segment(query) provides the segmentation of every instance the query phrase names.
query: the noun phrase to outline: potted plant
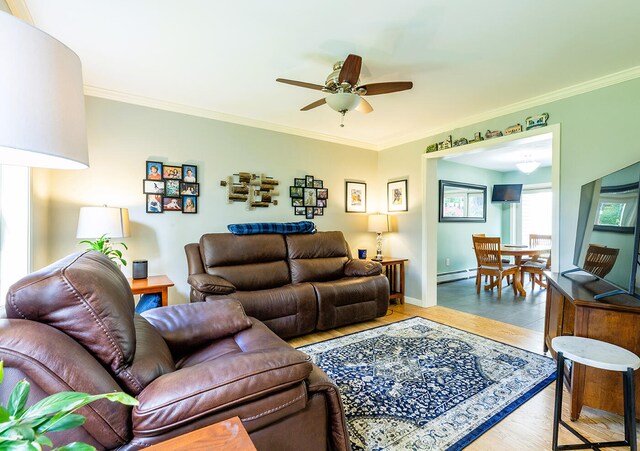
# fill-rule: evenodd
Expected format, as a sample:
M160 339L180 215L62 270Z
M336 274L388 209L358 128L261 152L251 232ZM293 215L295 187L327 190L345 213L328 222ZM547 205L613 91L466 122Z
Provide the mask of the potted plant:
M24 380L18 382L12 391L5 406L0 405L0 450L23 451L40 451L45 447L53 447L53 442L44 434L71 429L82 425L86 420L84 416L73 413L78 409L96 400L105 399L127 405L138 405L138 400L122 392L118 392L95 395L78 392L61 392L46 397L30 407L26 406L31 384ZM51 451L96 451L93 446L80 442L74 442ZM0 384L3 378L3 362L0 360Z
M102 236L94 241L88 240L83 240L78 244L90 244L88 250L94 250L102 253L112 260L116 265L120 266L121 263L124 267L128 264L122 257L123 255L121 251L113 248L110 240L106 236L104 233ZM123 246L125 250L129 250L125 243L120 242L119 244Z

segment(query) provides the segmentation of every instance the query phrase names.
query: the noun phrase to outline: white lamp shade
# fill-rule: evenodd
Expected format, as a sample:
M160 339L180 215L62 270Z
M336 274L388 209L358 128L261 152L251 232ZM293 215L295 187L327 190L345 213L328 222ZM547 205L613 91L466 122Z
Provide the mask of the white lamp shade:
M529 174L533 172L539 167L541 163L539 162L532 161L529 161L525 162L521 162L516 164L516 167L522 172L526 174Z
M384 214L373 214L368 217L368 231L378 233L389 232L389 226L388 215Z
M0 149L0 164L67 169L82 169L88 167L88 156L81 63L78 56L60 42L38 29L4 12L0 12Z
M338 112L348 111L352 110L358 106L361 100L359 95L348 93L334 93L336 94L329 95L326 99L326 103L334 110Z
M109 238L121 238L130 236L129 217L128 208L104 207L81 207L79 217L76 238L98 238L105 234Z

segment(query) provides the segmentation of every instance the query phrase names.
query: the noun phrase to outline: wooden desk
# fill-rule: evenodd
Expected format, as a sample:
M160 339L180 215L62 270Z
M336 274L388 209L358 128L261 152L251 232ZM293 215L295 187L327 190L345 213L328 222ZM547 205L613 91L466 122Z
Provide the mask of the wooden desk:
M256 451L256 449L238 417L233 418L193 431L147 448L150 451L205 451L209 450L230 451Z
M405 280L405 272L404 263L409 260L389 257L383 257L383 260L378 262L383 265L383 270L386 276L389 280L390 288L390 301L394 299L399 299L400 304L404 304ZM378 261L373 259L371 260Z
M549 285L547 291L543 351L551 350L551 354L555 357L555 351L551 348L551 341L555 336L570 335L595 339L616 345L640 355L640 335L638 331L640 324L640 300L628 295L617 295L594 301L594 296L611 290L611 285L585 273L574 273L563 276L557 273L545 272ZM590 367L580 364L573 364L571 368L565 365L565 382L571 397L571 420L578 420L583 405L623 415L622 378L619 373ZM636 371L635 378L636 394L636 404L640 406L640 371ZM640 418L640 410L635 415Z
M162 302L162 306L168 306L168 287L174 286L174 283L165 275L160 275L158 276L151 276L145 279L135 279L129 278L127 279L134 295L154 293L161 292Z

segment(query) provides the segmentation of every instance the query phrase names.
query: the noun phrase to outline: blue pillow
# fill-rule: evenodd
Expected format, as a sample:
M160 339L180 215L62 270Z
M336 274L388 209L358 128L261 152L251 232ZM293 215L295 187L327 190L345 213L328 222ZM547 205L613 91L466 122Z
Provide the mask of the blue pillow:
M316 228L314 223L310 221L299 221L301 222L278 223L255 223L233 224L228 225L228 230L232 233L238 235L263 234L301 234L310 233L312 234L316 232Z

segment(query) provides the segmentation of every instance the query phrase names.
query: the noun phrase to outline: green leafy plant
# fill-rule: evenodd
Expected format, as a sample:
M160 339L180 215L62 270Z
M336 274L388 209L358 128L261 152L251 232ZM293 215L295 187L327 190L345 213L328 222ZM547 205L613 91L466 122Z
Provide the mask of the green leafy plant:
M54 443L44 434L52 432L67 430L80 426L85 423L86 417L73 413L78 409L96 400L105 399L127 405L138 405L138 400L122 392L93 395L77 392L62 392L46 397L27 409L26 404L31 386L27 381L23 380L16 384L8 399L6 408L0 404L0 451L41 451L44 447L52 447ZM51 451L96 451L93 446L79 442L75 442L57 448ZM0 384L4 376L3 363L0 360Z
M106 233L99 238L94 241L88 240L83 240L78 243L81 244L88 244L91 246L86 250L94 250L102 253L105 255L117 264L121 264L126 267L127 263L122 257L123 256L122 251L113 248L110 240L106 237ZM116 243L123 246L125 250L129 250L126 244L121 242L122 243Z

